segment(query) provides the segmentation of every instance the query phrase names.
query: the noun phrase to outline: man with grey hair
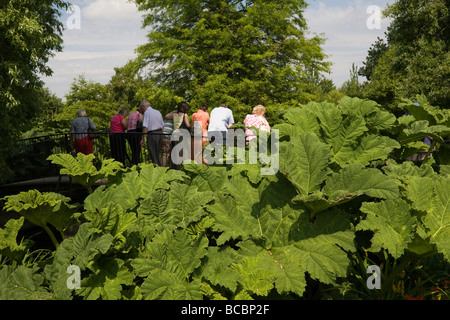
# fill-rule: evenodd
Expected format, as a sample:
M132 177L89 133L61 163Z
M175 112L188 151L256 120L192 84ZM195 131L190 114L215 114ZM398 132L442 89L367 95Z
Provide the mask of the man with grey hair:
M144 115L143 118L143 128L141 142L142 147L144 143L145 136L147 136L147 145L151 160L155 165L161 166L160 158L159 155L161 150L162 144L162 138L164 126L163 118L160 111L153 109L148 101L145 100L141 102L140 107Z
M69 133L70 133L70 140L72 148L74 148L77 155L80 152L86 155L93 153L93 142L89 139L88 134L88 128L96 129L96 127L90 118L87 117L87 113L84 109L80 109L76 112L78 117L73 120L71 126Z

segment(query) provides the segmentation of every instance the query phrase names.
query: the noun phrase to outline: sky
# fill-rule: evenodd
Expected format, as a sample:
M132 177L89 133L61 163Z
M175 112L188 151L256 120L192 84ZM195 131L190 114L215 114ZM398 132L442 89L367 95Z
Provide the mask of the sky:
M140 45L146 43L146 36L149 31L142 28L142 13L138 12L136 5L126 0L71 0L75 10L62 13L61 20L66 28L63 34L64 47L62 52L58 52L48 63L53 72L53 76L42 78L46 85L54 94L63 99L70 90L70 86L79 75L84 75L87 80L104 84L108 83L114 73L114 68L123 66L131 59L136 58L135 49ZM377 20L377 11L368 11L369 6L376 6L382 10L393 1L383 0L308 0L309 5L304 14L307 20L311 36L317 34L327 39L322 50L329 56L327 60L333 63L331 73L325 76L331 79L338 88L343 82L349 79L352 64L362 67L370 47L379 37L383 38L390 21L383 18Z

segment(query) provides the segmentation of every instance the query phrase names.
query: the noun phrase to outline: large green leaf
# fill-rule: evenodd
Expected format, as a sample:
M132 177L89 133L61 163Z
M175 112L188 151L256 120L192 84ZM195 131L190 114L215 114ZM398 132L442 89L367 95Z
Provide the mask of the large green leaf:
M417 166L411 161L406 161L402 163L398 164L397 162L392 159L390 159L387 164L383 169L386 175L403 180L407 180L411 176L428 177L433 178L436 174L433 169L431 165L425 164L426 165Z
M419 95L415 97L417 98L418 105L414 103L408 99L402 99L402 101L399 105L400 108L406 109L413 115L416 120L425 120L434 125L440 124L450 126L450 112L448 109L431 106L424 95Z
M162 270L150 275L141 286L142 297L146 300L200 300L203 298L201 288L200 281L196 280L189 282L184 279L179 278L172 273L164 270Z
M140 257L133 260L131 264L136 275L146 279L140 288L144 299L155 300L155 299L168 300L202 299L200 283L199 279L191 281L191 277L196 269L201 265L201 260L207 253L208 242L206 238L202 237L192 240L184 230L176 230L172 232L167 230L157 235L147 244Z
M412 123L409 128L404 129L402 133L398 137L397 139L402 145L405 144L423 139L427 137L431 137L438 141L443 141L443 137L450 135L450 127L443 125L434 125L430 126L428 121L424 120L420 120L422 121L417 121Z
M376 102L347 97L341 100L338 106L328 103L310 103L300 108L292 109L285 113L284 117L287 119L288 123L277 125L276 128L280 130L280 137L290 137L283 140L281 150L289 150L293 147L285 142L295 139L305 133L314 134L327 144L333 153L329 162L334 162L343 167L348 164L356 163L368 165L375 160L385 160L394 149L402 147L397 141L379 134L379 131L388 128L394 124L396 120L395 116L379 109ZM288 154L282 156L281 161L295 164L299 155L292 152L295 158ZM299 153L307 154L302 149Z
M357 112L354 110L348 115L342 116L337 109L333 108L319 114L320 124L324 133L324 140L332 146L333 156L333 160L341 166L351 163L358 163L368 165L371 161L380 159L384 160L394 148L400 148L400 144L394 140L387 137L374 134L367 134L368 129L367 119L364 119L365 112ZM383 128L383 124L390 125L395 121L395 116L394 119L387 120L387 123L382 122L382 118L377 120L382 123L372 124ZM366 111L370 113L379 110L375 108L373 111ZM368 108L372 110L373 106Z
M137 206L140 199L145 199L150 196L154 190L163 189L169 189L171 181L182 181L186 175L181 172L176 170L168 170L168 168L158 167L152 164L142 164L139 171L135 170L130 171L123 174L120 181L111 185L106 188L102 186L97 189L85 199L85 209L88 211L95 211L107 206L111 201L121 205L124 211L128 211L133 209Z
M220 236L216 240L218 245L222 245L231 239L245 240L249 238L255 238L253 239L261 238L262 236L257 217L254 217L249 211L241 210L242 209L236 202L234 198L230 197L224 197L212 206L208 207L208 211L212 213L215 221L212 228L216 231L221 232Z
M286 242L287 234L290 226L294 223L302 209L295 210L288 204L295 194L295 191L287 180L281 175L269 178L265 178L255 187L245 176L237 175L232 177L224 183L224 194L217 199L214 204L208 206L208 210L212 213L215 222L212 229L222 233L217 240L218 244L222 244L231 239L238 239L243 240L251 238L265 240L266 246L270 247L272 242L278 243L282 242ZM282 187L284 192L281 196L278 192Z
M253 265L258 260L256 268L262 269L258 274L262 282L272 278L279 293L293 292L302 296L306 285L305 274L307 271L314 278L327 283L333 283L338 277L345 276L349 261L344 250L354 250L354 233L345 214L338 210L322 212L311 224L308 212L300 206L295 206L288 201L295 195L293 190L280 195L277 191L290 189L283 186L286 182L283 177L269 179L264 178L256 188L244 176L234 176L225 182L224 195L208 207L216 222L212 228L222 233L217 240L218 245L230 240L238 240L238 253L241 257L234 263L241 264L243 259L254 258L247 262ZM231 275L230 266L227 262L236 258L232 255L219 251L218 256L223 255L223 261L208 259L204 267L205 277L215 284L221 282L216 278L220 275L226 276L227 287L232 288L243 280L240 275ZM246 288L248 292L256 293L250 288ZM213 263L214 268L208 264Z
M337 173L333 173L327 180L322 192L328 197L328 201L339 201L345 199L353 198L364 194L372 197L384 199L396 199L399 195L399 182L396 178L391 178L383 174L380 170L373 168L364 168L362 165L354 164L346 167Z
M129 229L133 226L137 219L135 213L126 213L120 205L111 201L107 206L99 208L99 209L85 213L85 216L88 221L90 221L90 226L95 230L102 233L111 235L115 238L120 240L124 242L125 240L124 232Z
M101 167L98 171L92 162L95 158L94 154L85 155L81 153L78 153L76 158L69 154L53 154L47 158L54 164L61 166L60 173L62 175L68 175L76 182L87 188L92 193L92 187L97 180L105 178L106 179L111 176L114 176L121 170L122 164L112 159L107 159L102 161Z
M175 182L171 184L170 191L160 189L152 192L148 198L142 201L141 205L138 209L139 217L141 225L153 226L157 230L161 231L166 230L172 230L178 227L186 228L191 223L199 221L206 213L204 209L205 205L213 199L213 193L209 191L199 192L196 186L192 186Z
M349 263L346 253L341 248L351 251L355 250L353 242L354 234L346 217L334 211L329 214L324 214L319 217L313 225L309 221L309 215L303 213L294 227L295 231L291 232L291 242L286 245L274 246L269 249L262 247L256 242L248 240L239 244L239 254L243 257L256 257L260 260L258 267L270 271L275 280L275 288L280 294L293 292L301 296L305 290L306 284L305 273L307 272L313 278L325 283L335 283L337 278L346 276ZM325 229L328 233L322 233Z
M423 213L420 215L423 225L423 229L420 234L423 240L428 240L430 244L435 245L438 251L444 254L447 260L450 260L450 248L448 240L450 236L450 178L447 174L443 176L438 176L433 178L429 177L412 176L406 179L405 193L407 197L412 203L413 208Z
M168 189L170 186L170 182L175 181L182 181L186 176L182 171L174 170L169 170L168 168L156 166L152 164L143 166L139 174L140 176L141 188L139 196L144 199L154 190L161 189ZM136 194L136 187L131 183L131 192Z
M397 201L388 200L377 203L373 202L364 202L360 210L368 215L367 217L357 225L357 230L369 230L374 232L371 250L377 252L382 248L386 249L396 259L402 256L409 243L412 242L417 221L415 216L411 215L411 208L406 201L401 199Z
M115 258L116 259L108 259L97 264L93 268L94 272L86 278L81 281L81 289L79 293L80 296L87 300L96 300L101 298L103 300L120 300L122 296L123 285L132 285L134 277L133 275L124 264L123 260Z
M248 295L267 296L274 286L275 277L273 271L267 269L260 266L260 257L248 257L244 258L242 262L233 264L231 267L238 274L239 278L239 282L241 286L241 290L246 296ZM242 295L242 293L238 293L238 297Z
M344 114L356 116L360 116L364 118L369 128L373 128L378 132L389 128L395 124L396 120L395 115L387 111L381 110L379 105L374 101L361 99L356 97L349 97L347 96L338 101L338 107Z
M5 266L0 269L0 300L48 300L52 298L52 293L45 289L43 285L44 278L41 274L37 273L38 268L36 267L28 268L24 266L12 267L14 266Z
M204 278L212 284L216 286L221 286L226 288L233 292L237 291L237 285L239 280L239 276L232 267L233 263L239 261L240 257L237 251L230 247L226 246L209 246L207 249L207 254L204 259L202 265L196 270L195 274L196 278Z
M352 97L346 96L338 101L338 107L343 113L351 115L356 115L360 116L365 117L372 114L378 110L378 103L374 101L361 99L356 97Z
M14 211L25 217L25 219L38 226L46 228L48 223L52 224L57 230L61 232L72 223L74 222L73 217L75 206L69 205L70 198L68 198L60 194L51 192L46 193L42 193L37 190L28 190L30 191L20 193L16 195L8 196L4 198L6 200L5 207L6 211Z
M336 162L342 166L347 163L347 159L346 154L352 151L357 143L358 138L360 138L368 129L365 121L363 117L359 116L348 116L342 121L341 126L337 127L333 134L329 138L328 143L332 145L333 156Z
M107 252L111 245L113 240L113 236L108 234L106 235L101 235L97 233L87 224L82 224L77 233L73 238L65 239L55 252L52 264L45 267L44 273L45 277L49 280L51 289L54 294L54 299L71 299L71 289L68 288L66 282L68 278L67 270L70 265L74 265L78 267L83 271L95 261L98 256Z
M18 233L22 227L24 222L24 217L20 217L19 219L11 219L6 223L4 228L0 228L0 256L8 257L14 260L19 261L24 255L26 251L30 246L29 241L25 241L18 244L17 239Z
M450 182L450 177L446 176L445 178L441 178L435 182L434 196L429 203L430 206L423 221L426 228L427 228L431 243L435 244L439 252L443 253L447 260L450 260Z
M285 120L295 128L295 132L299 134L307 132L319 134L320 130L320 126L317 118L315 114L315 110L308 105L298 108L293 108L286 111L283 116Z
M342 148L339 153L335 155L334 159L341 165L358 163L356 164L368 165L375 160L386 160L389 155L393 150L401 147L401 145L396 141L390 138L373 134L368 134L363 136L352 145Z
M195 164L187 164L183 166L186 171L192 176L192 184L197 186L199 191L210 191L215 192L220 191L225 180L227 176L227 169L224 167L207 167L203 165Z
M208 242L206 238L202 237L192 241L185 230L176 230L174 231L165 231L155 236L146 246L144 250L141 254L141 258L134 259L132 262L136 274L142 277L161 271L165 271L171 273L176 277L182 279L189 279L194 270L201 265L201 260L207 253Z
M292 137L290 142L282 143L280 149L280 171L289 179L300 194L305 195L320 190L320 186L326 178L329 171L328 164L330 160L331 154L330 148L325 143L321 142L315 134L311 133L303 133L296 137Z
M435 178L426 176L425 177L417 176L408 176L404 179L406 184L406 195L408 199L412 201L412 207L417 210L426 211L430 209L430 201L433 197L434 189L435 188L434 181Z

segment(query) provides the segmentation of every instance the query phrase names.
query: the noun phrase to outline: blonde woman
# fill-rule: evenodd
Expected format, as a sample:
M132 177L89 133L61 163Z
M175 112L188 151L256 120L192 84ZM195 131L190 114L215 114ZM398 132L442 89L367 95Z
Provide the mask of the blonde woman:
M266 111L265 107L261 105L258 105L253 108L253 113L246 116L244 120L244 125L246 128L245 132L246 134L246 139L247 143L253 139L256 138L255 131L250 128L254 127L260 130L264 130L270 132L271 128L268 122L264 116Z

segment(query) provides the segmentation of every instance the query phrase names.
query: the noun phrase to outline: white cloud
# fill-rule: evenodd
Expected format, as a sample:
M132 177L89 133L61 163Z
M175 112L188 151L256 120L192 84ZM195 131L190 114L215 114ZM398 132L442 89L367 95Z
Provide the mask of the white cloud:
M75 0L71 3L81 8L80 29L66 29L63 34L64 46L63 52L57 53L54 58L48 63L54 72L52 76L43 79L48 87L58 96L62 98L67 94L74 79L83 74L90 80L106 84L114 73L114 68L123 66L129 60L135 57L135 49L146 41L146 31L141 28L142 17L135 4L126 0L97 0L93 1ZM72 13L68 13L60 18L65 23Z
M108 83L114 73L114 67L118 67L123 66L129 59L131 55L127 52L116 52L112 53L106 52L91 52L89 53L81 51L69 51L60 53L51 61L51 66L54 71L54 75L45 79L46 85L56 94L62 99L69 91L71 85L75 78L83 74L89 80L105 84Z
M321 1L313 7L306 10L305 13L310 31L317 34L323 34L327 40L323 46L324 52L331 57L328 59L333 63L331 77L338 88L345 81L349 79L349 72L353 63L359 67L363 66L362 62L366 59L367 53L370 47L377 39L377 37L383 38L389 21L383 18L381 20L381 28L372 30L367 27L367 21L371 15L367 12L367 8L372 5L378 5L383 10L386 6L387 0L376 1L372 1L353 0L355 1L346 1L344 5L342 1L333 1L333 4L327 4Z
M96 0L82 9L82 16L90 21L105 22L116 24L123 22L127 22L132 21L136 19L136 5L130 2L122 0Z
M122 51L106 52L108 51L90 52L80 51L72 50L74 51L59 52L54 58L54 60L61 62L79 61L94 60L98 59L115 58L129 56L130 52L128 51Z

